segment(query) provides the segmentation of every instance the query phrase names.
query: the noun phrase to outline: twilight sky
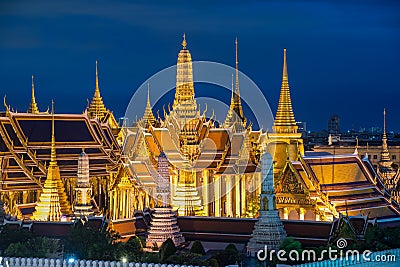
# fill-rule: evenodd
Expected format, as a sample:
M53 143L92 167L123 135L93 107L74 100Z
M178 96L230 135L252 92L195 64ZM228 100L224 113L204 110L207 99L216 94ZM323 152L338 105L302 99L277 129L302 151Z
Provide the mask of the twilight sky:
M315 0L301 1L196 1L151 1L104 1L10 1L2 0L0 6L0 96L7 95L7 102L17 110L26 111L30 100L31 75L35 74L36 96L40 109L45 110L54 97L58 113L81 113L93 95L95 59L99 59L100 87L105 104L118 117L123 115L130 98L136 89L153 74L176 63L183 31L187 33L188 47L194 60L205 60L218 62L234 66L234 38L238 35L240 70L247 75L260 87L275 113L280 90L283 47L288 48L288 70L296 121L306 121L309 130L325 129L328 117L336 113L341 117L342 129L376 126L382 124L382 109L387 108L388 130L400 131L399 117L400 113L400 2L384 0L344 1Z

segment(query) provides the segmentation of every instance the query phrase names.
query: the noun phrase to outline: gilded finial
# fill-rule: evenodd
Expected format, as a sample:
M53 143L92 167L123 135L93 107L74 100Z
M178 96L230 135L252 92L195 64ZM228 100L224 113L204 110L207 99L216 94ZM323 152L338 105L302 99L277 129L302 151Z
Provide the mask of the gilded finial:
M238 69L238 40L237 36L235 40L236 54L236 69Z
M150 86L148 82L148 87L147 102L147 106L151 106L150 101Z
M284 48L284 57L283 72L283 79L289 80L288 79L287 65L286 54L286 48Z
M232 89L231 96L231 106L233 107L235 99L234 98L234 94L235 96L234 91L235 91L234 84L234 76L232 73L232 78L231 91Z
M52 121L51 144L51 152L50 165L55 165L57 164L56 160L56 156L55 139L55 131L54 114L54 100L52 100L52 112L51 110L52 116Z
M100 97L99 85L98 72L98 60L96 60L96 77L95 82L96 84L95 93L97 97Z
M32 75L31 88L31 100L33 104L35 101L35 93L34 89L35 91L34 82L34 75Z
M183 49L186 49L187 43L186 39L186 35L184 32L183 36L183 40L182 43Z
M386 110L384 107L384 130L383 131L386 136Z
M7 111L9 111L9 107L6 102L6 95L4 95L3 102L3 104Z
M30 113L35 113L35 114L39 113L39 112L35 98L35 94L34 79L34 75L32 75L31 78L31 100L30 105L27 112Z

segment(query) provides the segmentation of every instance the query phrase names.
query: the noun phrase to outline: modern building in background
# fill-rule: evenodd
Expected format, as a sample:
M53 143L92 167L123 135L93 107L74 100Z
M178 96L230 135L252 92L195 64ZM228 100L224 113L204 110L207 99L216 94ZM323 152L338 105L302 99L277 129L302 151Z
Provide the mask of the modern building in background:
M339 117L338 115L334 115L328 119L328 133L333 134L339 134L340 132L340 122Z

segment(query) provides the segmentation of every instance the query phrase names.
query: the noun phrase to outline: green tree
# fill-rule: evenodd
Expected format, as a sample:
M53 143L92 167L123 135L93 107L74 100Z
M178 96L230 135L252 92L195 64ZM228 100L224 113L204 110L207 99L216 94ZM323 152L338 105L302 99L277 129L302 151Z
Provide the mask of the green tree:
M167 258L176 253L177 249L174 243L171 238L168 238L161 246L159 252L160 261L163 262L165 262Z
M288 257L289 253L292 251L297 251L300 256L302 252L302 246L300 242L295 240L293 237L286 237L282 242L280 246L280 249L285 251L286 252L285 257L288 259L282 263L289 264L297 264L300 262L296 261L291 261Z
M204 248L201 242L197 240L192 244L192 248L191 246L190 251L192 253L200 254L201 255L205 255L206 253Z
M60 241L61 240L44 237L36 237L29 240L23 243L24 242L11 243L6 250L4 254L7 256L22 257L28 257L51 258L60 258L63 256L62 245Z
M151 263L159 263L160 261L160 259L158 253L148 252L146 252L142 254L141 260L142 262Z
M114 248L119 248L119 245L113 246L113 242L114 242L118 239L118 235L113 232L102 232L97 229L90 226L86 224L84 225L79 221L70 231L65 241L65 251L69 254L74 255L79 258L89 259L104 260L114 260L115 255L119 256L119 251L115 251Z
M231 244L229 244L223 251L219 251L214 257L217 261L219 265L220 266L224 266L234 264L239 262L243 259L242 258L240 254L235 245Z
M6 250L10 244L15 243L21 242L21 243L25 242L30 239L33 238L33 235L29 230L25 229L11 229L5 225L6 226L0 226L0 253Z
M133 236L135 237L131 237L124 245L124 250L126 251L129 261L139 261L143 253L143 248L142 244L140 240L137 236Z

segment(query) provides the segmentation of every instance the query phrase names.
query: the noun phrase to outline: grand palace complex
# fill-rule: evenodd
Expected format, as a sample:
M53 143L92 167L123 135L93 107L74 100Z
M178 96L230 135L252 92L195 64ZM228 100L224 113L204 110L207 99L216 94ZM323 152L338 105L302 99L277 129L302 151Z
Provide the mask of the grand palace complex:
M238 44L236 40L236 73L228 112L225 121L217 122L212 118L207 117L196 102L191 55L185 36L178 56L175 95L170 111L164 113L163 118L155 118L150 101L150 91L142 118L131 125L119 125L101 97L97 64L94 95L88 107L81 114L57 114L55 110L41 111L36 103L34 81L32 76L32 98L27 112L15 112L4 99L5 110L0 115L0 199L4 204L5 212L20 219L43 221L60 221L77 216L104 215L109 219L116 220L132 218L136 212L155 207L169 206L181 216L241 217L256 217L262 189L261 155L266 152L272 155L276 208L280 218L288 220L331 221L342 213L353 216L361 214L382 219L397 218L400 213L397 188L398 172L392 168L384 132L380 165L376 170L365 155L359 155L356 146L354 153L341 155L304 150L302 136L296 124L289 87L286 48L283 53L283 68L279 102L273 126L268 131L254 130L242 107L240 89L238 58ZM168 184L168 172L170 186L160 188L159 158L164 160L163 185Z

